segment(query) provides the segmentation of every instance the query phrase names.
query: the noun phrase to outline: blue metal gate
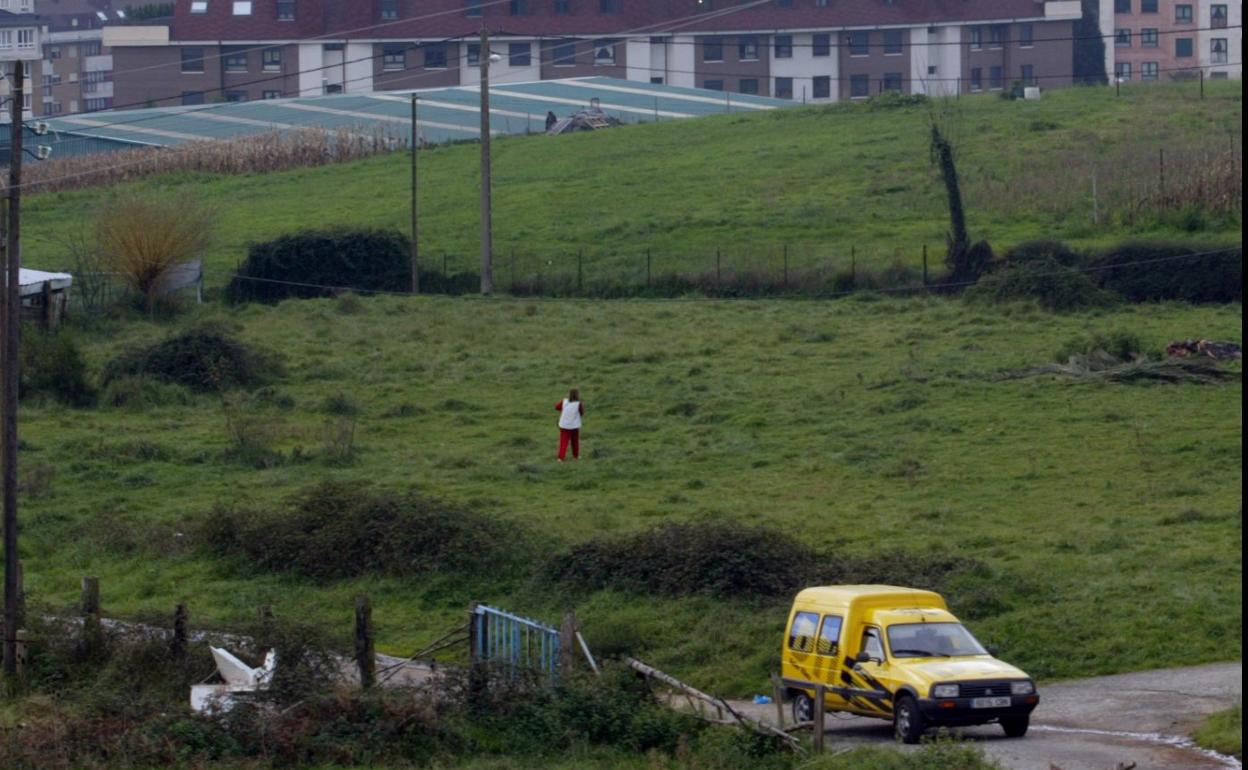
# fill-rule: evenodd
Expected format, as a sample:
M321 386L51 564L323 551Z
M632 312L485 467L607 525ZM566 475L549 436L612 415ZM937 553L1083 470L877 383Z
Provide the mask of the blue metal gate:
M476 605L473 609L472 620L472 657L476 661L504 664L516 669L528 669L553 677L557 676L560 662L560 635L558 630L540 622L485 605Z

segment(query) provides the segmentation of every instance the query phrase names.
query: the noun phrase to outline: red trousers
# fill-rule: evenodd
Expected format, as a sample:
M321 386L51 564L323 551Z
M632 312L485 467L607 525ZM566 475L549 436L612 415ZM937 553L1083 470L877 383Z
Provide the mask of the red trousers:
M560 428L558 459L564 461L566 454L569 442L571 443L573 458L578 460L579 456L579 429L564 429Z

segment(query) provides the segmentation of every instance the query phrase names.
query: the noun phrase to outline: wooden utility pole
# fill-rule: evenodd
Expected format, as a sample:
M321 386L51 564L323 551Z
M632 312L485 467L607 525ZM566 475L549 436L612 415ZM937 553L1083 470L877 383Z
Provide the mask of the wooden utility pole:
M492 295L494 290L492 271L492 230L490 146L489 68L490 64L489 34L487 29L483 28L480 35L479 49L480 79L480 132L481 154L480 248L481 264L480 288L481 294L487 296Z
M25 68L23 60L14 61L13 86L10 100L11 114L11 128L5 273L6 278L3 326L3 380L0 403L3 414L0 427L0 463L3 467L3 523L5 566L4 577L4 611L3 670L6 676L15 677L18 672L18 630L22 621L19 614L20 585L19 580L17 473L18 447L18 355L20 311L20 212L22 176L24 89Z
M419 143L417 94L413 93L411 97L411 209L410 239L411 243L410 262L411 282L410 289L412 294L419 294L418 243L418 169L417 160Z
M363 688L372 688L376 683L376 661L371 599L362 595L355 598L355 655L360 677L360 683Z

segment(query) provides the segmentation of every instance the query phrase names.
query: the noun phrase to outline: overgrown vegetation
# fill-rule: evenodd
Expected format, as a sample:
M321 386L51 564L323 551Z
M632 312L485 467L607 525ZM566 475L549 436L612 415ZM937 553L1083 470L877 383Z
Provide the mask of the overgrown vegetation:
M1213 244L1166 242L1128 242L1091 256L1086 262L1101 286L1135 302L1175 300L1199 303L1218 302L1243 302L1242 247Z
M243 505L218 506L201 524L204 543L209 552L226 559L240 559L260 571L290 571L319 580L366 576L409 577L432 573L479 573L490 569L498 578L524 554L523 536L517 526L420 493L392 494L354 484L329 482L294 495L283 507L272 510L256 510Z
M1199 745L1222 754L1233 756L1242 760L1242 703L1224 711L1216 713L1207 718L1193 736Z
M223 329L215 326L204 326L173 334L163 341L150 346L138 346L127 349L104 366L101 375L102 384L107 387L126 377L148 377L202 392L227 390L237 387L251 387L262 383L281 373L281 368L275 355L261 351L235 339Z
M343 230L307 231L251 246L247 259L228 284L227 295L232 301L276 301L284 298L330 296L347 290L403 292L410 288L410 242L407 237L394 230Z
M32 325L23 328L20 338L19 363L19 393L22 398L38 395L44 395L69 406L81 407L94 403L95 391L90 381L85 358L75 335L71 330L63 329L53 333L41 332Z

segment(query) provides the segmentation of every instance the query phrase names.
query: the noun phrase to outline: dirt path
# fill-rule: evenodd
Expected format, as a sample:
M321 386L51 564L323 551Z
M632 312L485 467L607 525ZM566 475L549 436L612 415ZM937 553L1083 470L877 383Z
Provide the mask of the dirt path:
M997 725L963 729L960 733L979 742L986 754L1012 770L1112 770L1121 764L1135 763L1136 770L1241 768L1241 762L1202 751L1185 739L1204 716L1239 703L1242 696L1242 666L1239 662L1160 670L1070 681L1040 687L1041 703L1032 717L1032 729L1024 739L1006 739ZM876 719L827 717L825 730L828 747L835 748L839 745L893 743L891 724ZM733 701L733 707L774 724L776 717L775 706Z

